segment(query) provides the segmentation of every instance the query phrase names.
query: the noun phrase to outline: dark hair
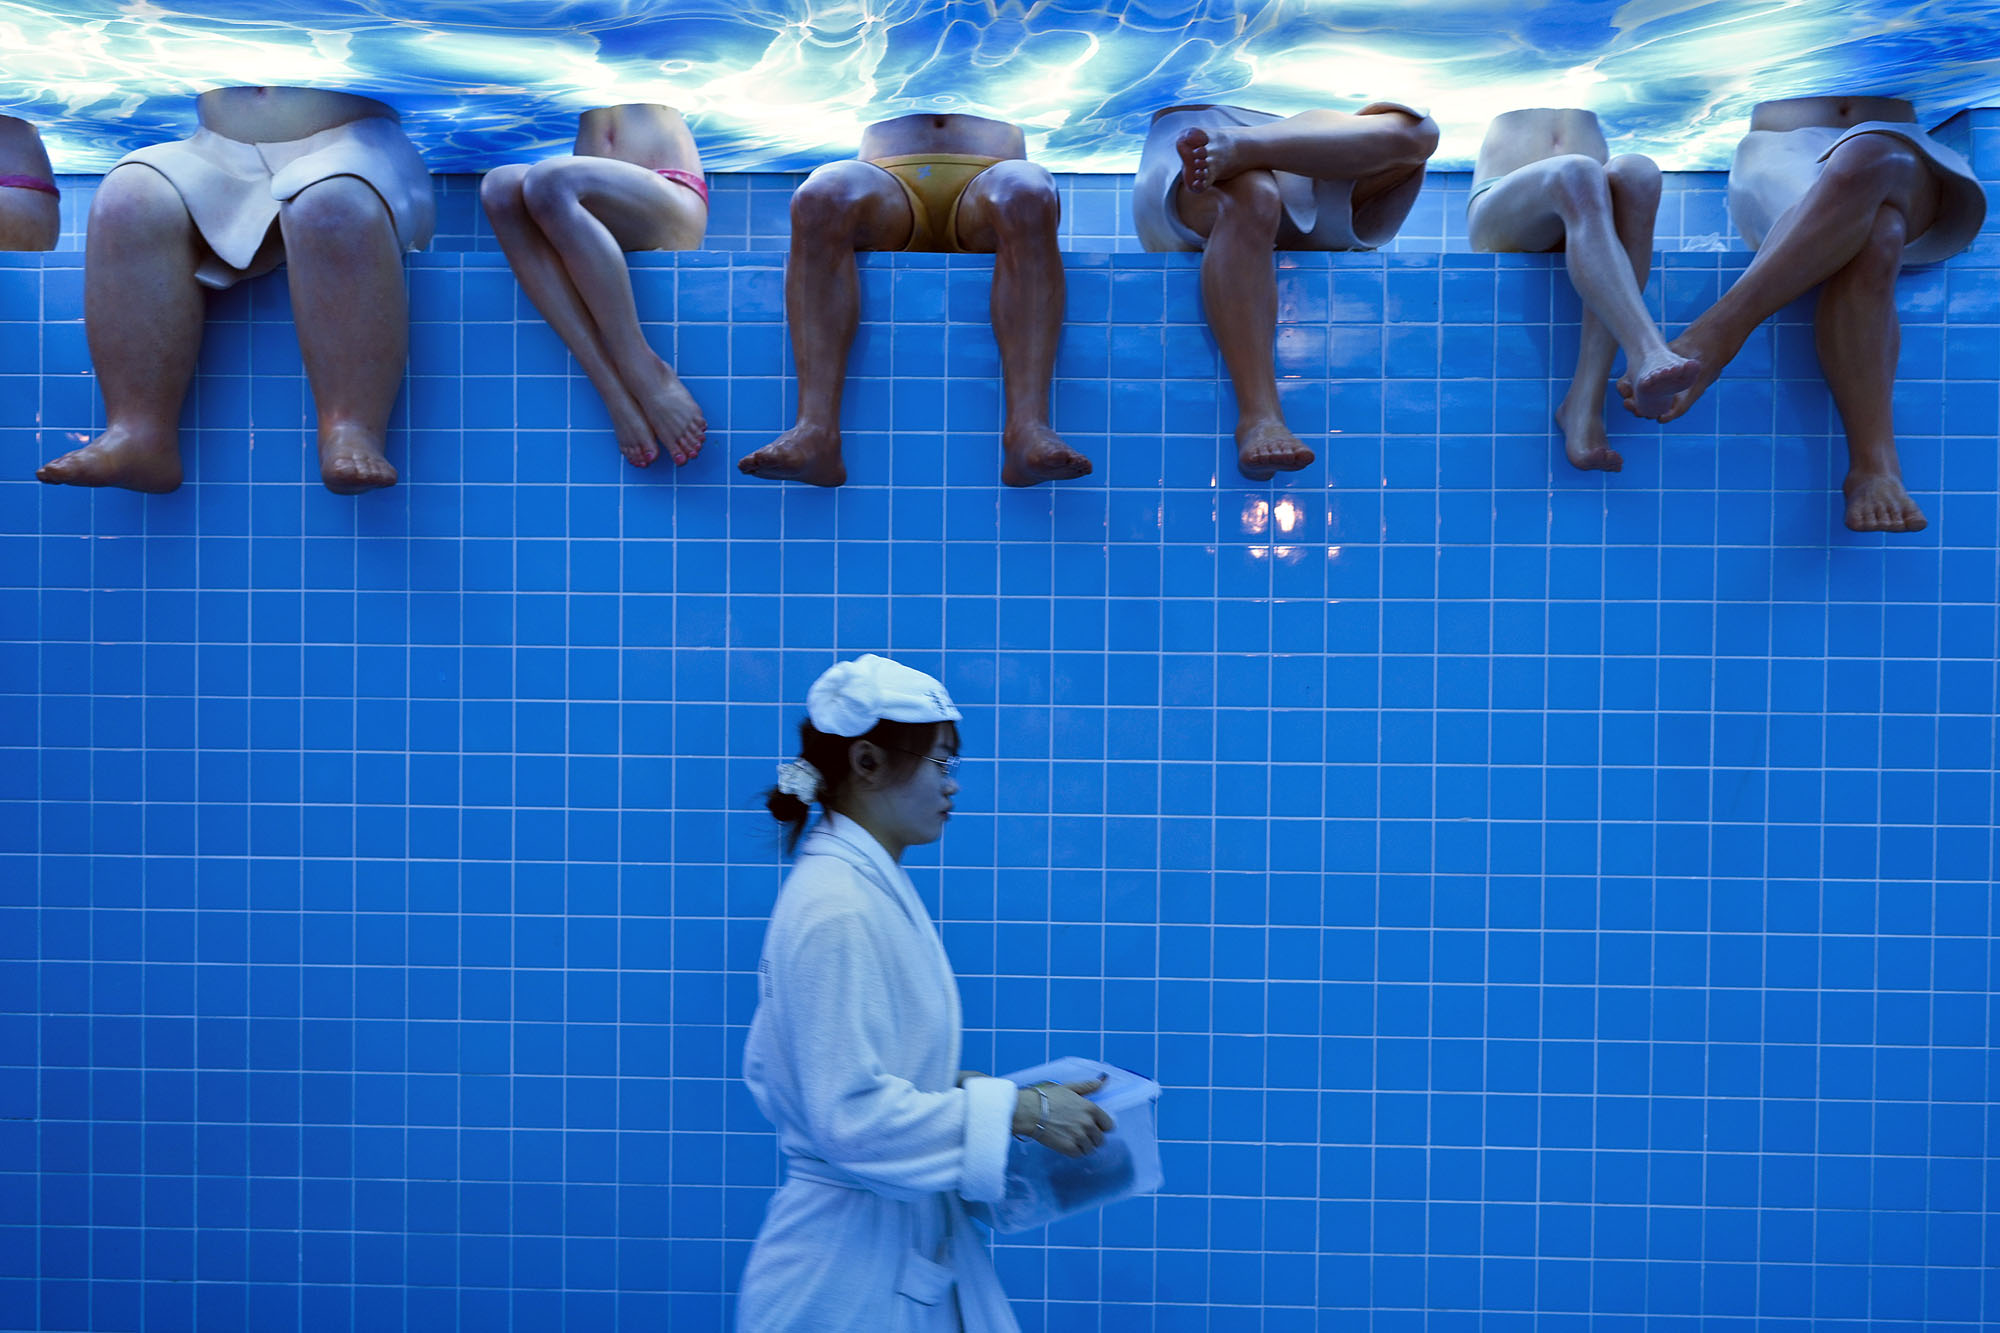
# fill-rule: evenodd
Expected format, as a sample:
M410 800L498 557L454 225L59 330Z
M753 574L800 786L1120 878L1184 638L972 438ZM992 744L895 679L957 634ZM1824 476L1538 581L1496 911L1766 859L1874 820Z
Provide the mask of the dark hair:
M941 728L948 744L956 751L958 738L955 724L949 721L912 723L882 720L860 737L844 737L822 732L805 719L799 723L800 747L798 758L812 765L821 774L820 804L824 810L850 779L849 754L853 741L865 738L889 753L889 776L899 778L914 769L939 741ZM805 801L774 786L766 791L766 805L773 818L786 826L784 848L789 855L810 822L811 808Z

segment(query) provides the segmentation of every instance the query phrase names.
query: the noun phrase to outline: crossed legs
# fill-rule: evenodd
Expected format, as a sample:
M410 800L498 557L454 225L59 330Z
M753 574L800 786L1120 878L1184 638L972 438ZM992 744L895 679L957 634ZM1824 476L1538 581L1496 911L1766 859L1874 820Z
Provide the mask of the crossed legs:
M909 241L914 223L907 198L892 176L867 162L847 161L821 166L793 195L791 239L786 274L787 317L798 376L798 414L795 426L738 463L747 474L835 487L845 481L839 422L847 355L858 325L857 250L900 250ZM1006 388L1002 480L1017 487L1087 475L1092 465L1058 438L1048 424L1048 400L1064 305L1063 273L1056 238L1058 200L1048 172L1025 161L1007 160L986 169L968 184L958 206L959 242L968 249L996 254L991 307Z
M1470 228L1476 249L1536 253L1562 247L1570 280L1585 304L1575 374L1555 417L1564 435L1566 457L1576 468L1619 471L1624 459L1609 446L1602 418L1610 367L1619 348L1625 351L1634 413L1656 419L1672 407L1675 395L1692 385L1701 368L1695 361L1668 348L1640 295L1648 273L1661 185L1660 171L1650 158L1627 154L1602 163L1584 154L1562 154L1515 169L1475 202Z
M1438 145L1435 124L1400 111L1366 108L1359 114L1315 110L1252 127L1197 127L1184 131L1175 144L1184 168L1174 203L1184 224L1206 238L1202 266L1203 305L1238 401L1236 434L1239 471L1255 481L1310 465L1316 456L1284 423L1276 381L1273 348L1278 295L1272 255L1283 213L1275 171L1354 182L1351 202L1357 234L1376 233L1372 219L1403 217L1422 183L1424 164Z
M1821 287L1815 318L1820 363L1845 429L1849 454L1845 523L1855 531L1919 531L1927 522L1902 483L1890 417L1899 335L1893 290L1906 238L1921 235L1935 220L1940 193L1930 167L1919 155L1891 136L1867 133L1839 145L1808 192L1778 221L1738 281L1670 345L1702 365L1699 375L1660 419L1671 421L1685 412L1738 352L1757 325L1816 285ZM1618 389L1630 402L1630 387L1621 379Z
M205 311L203 293L194 275L204 247L174 186L148 167L132 166L107 175L94 201L86 242L85 309L87 338L106 406L107 427L97 439L42 466L36 475L45 482L167 493L183 480L177 428L181 406L195 367ZM348 495L395 483L398 474L382 455L389 417L407 358L407 304L399 246L387 211L373 189L358 178L341 176L313 184L280 209L279 219L303 361L315 400L322 479L331 490Z
M645 168L610 158L565 155L528 166L508 165L491 170L481 183L481 200L503 250L528 297L570 349L607 407L621 452L634 466L647 467L663 450L679 465L698 454L707 430L703 413L670 366L652 350L641 329L624 251L695 248L704 236L707 212L695 193Z

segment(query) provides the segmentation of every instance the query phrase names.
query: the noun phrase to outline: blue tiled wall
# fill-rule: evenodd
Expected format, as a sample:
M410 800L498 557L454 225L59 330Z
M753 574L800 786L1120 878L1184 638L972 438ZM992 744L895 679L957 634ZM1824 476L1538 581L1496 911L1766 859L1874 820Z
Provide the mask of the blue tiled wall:
M282 277L216 300L189 417L190 485L168 498L42 488L29 473L96 423L75 252L0 261L0 1327L60 1329L718 1329L777 1170L772 1136L736 1079L761 929L783 867L758 803L812 676L836 655L885 650L942 675L966 710L967 785L946 842L911 857L962 976L971 1064L1003 1070L1076 1051L1157 1075L1166 1191L999 1246L1004 1279L1028 1330L1977 1327L2000 1317L1992 1119L2000 264L1991 240L1947 267L1906 276L1899 411L1906 468L1934 523L1917 537L1855 537L1838 526L1839 438L1799 308L1775 321L1685 423L1613 427L1629 467L1613 478L1570 471L1546 430L1574 342L1576 305L1554 260L1445 254L1287 257L1282 277L1287 408L1323 463L1258 487L1226 465L1227 406L1189 258L1073 253L1055 422L1098 461L1089 481L1017 492L995 485L996 361L985 321L988 260L869 257L841 491L743 479L731 462L785 424L790 399L777 252L640 257L640 304L713 423L703 456L678 474L621 464L590 392L494 255L469 248L412 259L413 359L392 450L405 484L354 500L317 486ZM1743 267L1741 256L1668 253L1651 288L1670 325L1682 325Z

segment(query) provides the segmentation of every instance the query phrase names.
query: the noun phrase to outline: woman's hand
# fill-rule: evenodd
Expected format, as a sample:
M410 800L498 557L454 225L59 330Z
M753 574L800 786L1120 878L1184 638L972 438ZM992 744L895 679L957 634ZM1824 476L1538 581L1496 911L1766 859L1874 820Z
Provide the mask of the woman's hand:
M1105 1133L1115 1127L1114 1119L1101 1107L1086 1098L1104 1084L1102 1077L1065 1084L1049 1084L1020 1088L1012 1127L1016 1136L1030 1136L1056 1152L1073 1158L1087 1155L1102 1144ZM1043 1109L1044 1095L1047 1100L1046 1113Z

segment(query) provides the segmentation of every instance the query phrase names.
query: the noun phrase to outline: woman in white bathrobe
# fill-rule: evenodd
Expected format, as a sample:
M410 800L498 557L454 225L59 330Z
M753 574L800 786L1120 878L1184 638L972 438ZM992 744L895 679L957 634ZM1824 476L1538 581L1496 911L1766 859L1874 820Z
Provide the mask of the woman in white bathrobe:
M940 837L956 791L958 711L936 679L871 654L830 668L811 689L799 758L784 765L767 804L790 829L799 855L776 904L760 962L760 1000L745 1050L745 1077L760 1108L778 1127L787 1180L774 1196L743 1276L738 1321L740 1333L946 1333L1006 1333L1018 1327L964 1201L1002 1198L1010 1134L1033 1138L1076 1157L1099 1146L1111 1117L1084 1097L1096 1083L1028 1088L960 1069L961 1011L954 975L935 928L899 861L905 849ZM797 843L816 798L824 814L809 836Z

